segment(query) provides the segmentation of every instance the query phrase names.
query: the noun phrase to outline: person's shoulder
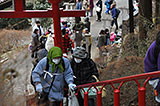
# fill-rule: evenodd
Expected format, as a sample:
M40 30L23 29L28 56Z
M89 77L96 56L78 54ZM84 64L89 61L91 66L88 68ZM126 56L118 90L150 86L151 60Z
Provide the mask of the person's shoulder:
M62 57L63 61L66 63L70 62L68 58Z
M148 51L151 51L155 49L156 45L156 41L155 41L149 46Z
M45 58L41 59L42 62L46 62L47 61L47 57L43 57Z
M32 33L32 37L36 37L36 34L34 33Z

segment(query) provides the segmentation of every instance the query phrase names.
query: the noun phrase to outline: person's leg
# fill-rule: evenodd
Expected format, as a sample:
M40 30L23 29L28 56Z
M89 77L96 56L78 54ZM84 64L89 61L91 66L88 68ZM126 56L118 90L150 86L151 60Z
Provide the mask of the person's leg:
M86 16L90 15L89 14L88 10L87 12L86 10Z
M114 19L112 19L111 23L111 27L113 27L114 23Z
M88 52L90 58L91 56L91 43L88 48Z
M93 8L91 8L91 15L90 15L92 18L93 14Z
M107 45L109 45L109 38L107 38Z
M97 14L97 22L98 20L98 16L99 18L98 14L99 16L98 12L96 12Z
M109 9L108 7L105 13L108 14L109 14Z
M101 13L99 12L97 12L98 18L99 21L101 18Z
M102 11L100 11L99 15L99 19L101 22L101 15Z
M118 24L117 19L117 18L113 20L115 20L116 30L118 30Z

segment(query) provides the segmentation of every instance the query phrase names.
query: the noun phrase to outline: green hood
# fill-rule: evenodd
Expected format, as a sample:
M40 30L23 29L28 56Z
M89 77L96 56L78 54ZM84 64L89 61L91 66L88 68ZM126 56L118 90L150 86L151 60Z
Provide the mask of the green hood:
M47 57L49 61L49 64L51 64L51 71L52 73L55 72L55 67L56 65L53 61L52 63L52 59L59 57L61 57L61 60L59 64L58 63L58 68L59 68L61 73L62 71L63 73L64 69L62 65L62 58L63 54L62 50L58 47L53 47L49 50L48 55Z

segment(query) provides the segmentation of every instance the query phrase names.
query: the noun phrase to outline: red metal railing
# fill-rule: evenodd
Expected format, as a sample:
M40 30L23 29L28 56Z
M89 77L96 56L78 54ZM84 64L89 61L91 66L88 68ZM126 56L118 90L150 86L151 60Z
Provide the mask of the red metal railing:
M84 92L84 106L88 106L88 92L91 87L97 88L95 87L98 86L102 86L102 87L98 92L98 89L96 89L97 91L97 106L102 106L102 91L103 87L105 87L107 85L111 85L113 87L114 93L114 106L120 106L120 89L124 83L131 81L135 81L137 83L138 87L138 96L139 106L144 106L146 105L145 98L145 93L146 89L145 86L149 80L149 79L159 77L160 75L160 71L156 71L156 72L147 73L135 75L125 77L109 80L103 81L92 83L81 85L77 86L78 90L78 93L81 88ZM140 86L140 83L137 81L141 79L146 79L144 83L143 82L143 86ZM118 84L116 83L120 83L119 87L117 88L115 88L114 84ZM89 87L89 88L86 93L84 90L84 88L85 88L88 87Z

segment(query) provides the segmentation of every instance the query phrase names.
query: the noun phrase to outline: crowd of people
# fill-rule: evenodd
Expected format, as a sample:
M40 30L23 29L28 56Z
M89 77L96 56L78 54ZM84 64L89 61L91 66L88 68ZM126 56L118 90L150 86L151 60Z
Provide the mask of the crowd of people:
M93 10L94 6L97 14L97 20L95 21L100 22L101 22L101 16L102 18L101 14L102 15L103 4L102 0L97 0L95 6L94 5L93 0L89 0L88 2L88 0L84 0L82 5L82 1L81 0L77 0L76 5L76 9L78 10L85 9L86 11L86 16L88 16L92 17L93 15ZM113 0L106 0L104 4L106 5L106 9L105 13L108 14L110 14L111 12L112 18L111 26L112 28L115 23L116 26L116 30L118 30L118 26L117 19L119 15L120 11L120 10L116 8L116 2Z
M92 77L94 74L98 79L98 71L96 65L92 59L90 58L91 54L86 51L86 47L87 47L86 43L80 43L86 41L84 36L87 34L89 35L90 25L89 18L85 18L85 23L82 23L82 25L75 25L73 29L76 34L77 31L77 36L82 36L82 38L79 45L72 40L73 33L71 30L70 25L71 24L64 20L61 21L62 41L62 48L56 47L54 44L54 35L49 27L46 33L45 34L41 25L40 24L40 20L36 21L36 25L33 27L32 36L32 41L29 47L29 49L31 52L31 56L33 59L32 64L33 62L33 66L31 74L31 84L34 86L35 90L39 96L38 105L42 104L48 106L60 106L60 102L64 99L62 98L68 94L64 91L64 87L66 87L70 89L71 90L76 90L76 86L82 84L90 83L92 82L96 82L96 78ZM78 99L80 106L83 106L83 98L79 95ZM93 98L88 101L89 106L94 106L94 100ZM88 46L91 50L91 36L89 36L89 37L90 42ZM71 57L73 58L67 58L68 52L71 52ZM80 35L78 31L83 31Z
M84 84L94 82L96 82L96 80L93 76L99 77L95 62L91 58L92 35L91 34L91 23L89 19L93 16L93 11L94 5L93 0L89 0L83 1L83 5L81 0L77 0L76 7L77 10L81 10L83 7L86 11L86 17L84 18L84 22L82 22L80 17L75 17L75 23L73 27L71 27L71 23L65 20L61 20L60 25L61 25L62 43L62 48L56 47L54 44L54 34L50 27L45 33L41 25L39 19L33 28L32 33L32 41L28 49L31 51L31 56L33 59L32 64L33 62L33 67L31 75L31 84L34 86L35 90L39 95L40 99L38 103L43 103L50 106L60 106L60 103L66 94L63 87L68 87L72 90L75 90L76 85ZM115 23L116 27L116 31L112 32L107 28L99 32L99 36L97 38L97 46L100 51L102 46L112 45L116 43L121 39L121 35L118 31L118 26L117 19L119 14L116 8L116 3L112 0L106 0L105 4L107 9L105 13L110 14L111 12L113 19L111 23L111 28ZM102 0L98 0L96 3L97 22L101 22L102 5ZM88 106L94 106L94 98L88 100ZM83 97L79 95L78 100L81 106L83 106ZM67 55L71 55L70 59ZM100 52L100 56L103 54Z

